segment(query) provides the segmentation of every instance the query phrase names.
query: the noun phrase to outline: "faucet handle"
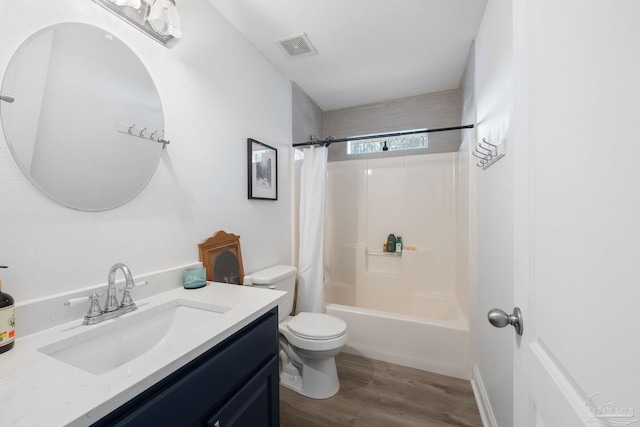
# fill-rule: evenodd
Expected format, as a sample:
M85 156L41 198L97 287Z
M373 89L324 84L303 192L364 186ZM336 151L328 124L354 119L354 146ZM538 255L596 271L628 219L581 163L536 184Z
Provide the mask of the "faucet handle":
M75 305L82 302L89 301L91 304L89 310L86 315L85 319L89 318L96 317L102 314L102 310L99 304L98 300L103 294L94 293L89 296L74 298L72 298L64 302L64 305L69 306Z
M89 300L89 297L87 296L84 297L72 298L64 302L64 305L67 306L72 306Z
M91 296L87 296L75 298L72 298L64 302L65 307L66 306L70 306L78 304L82 302L91 301L95 299L96 300L100 297L104 295L102 294L93 293Z
M136 287L143 286L148 284L148 281L141 281L136 283L135 283L129 287L128 288L125 284L125 288L119 289L120 292L126 292Z
M121 301L120 306L121 308L128 307L134 305L134 303L130 295L130 290L135 287L147 285L149 283L146 281L140 281L142 282L135 283L131 286L129 287L125 286L125 288L119 290L124 293Z

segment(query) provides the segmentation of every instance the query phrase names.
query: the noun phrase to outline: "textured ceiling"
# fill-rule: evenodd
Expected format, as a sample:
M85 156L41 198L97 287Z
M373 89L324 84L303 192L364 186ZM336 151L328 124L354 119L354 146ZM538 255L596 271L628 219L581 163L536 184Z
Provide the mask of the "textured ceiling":
M212 4L286 76L298 84L324 111L459 88L472 41L476 36L487 0L209 0ZM310 56L290 57L276 40L300 34L305 32L319 54Z

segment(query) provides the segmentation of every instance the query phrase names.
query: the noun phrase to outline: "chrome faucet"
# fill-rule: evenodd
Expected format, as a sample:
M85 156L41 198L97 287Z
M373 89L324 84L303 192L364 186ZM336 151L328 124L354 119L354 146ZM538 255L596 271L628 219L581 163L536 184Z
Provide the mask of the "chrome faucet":
M132 311L136 310L137 308L131 297L130 292L133 287L147 285L146 281L134 283L130 269L124 263L117 263L111 267L108 278L107 297L104 309L101 309L97 299L103 295L95 293L87 297L74 298L63 303L68 306L81 302L90 301L90 308L83 321L83 325L92 325L110 319L115 318ZM119 304L116 297L115 278L117 270L121 270L125 277L125 287L121 290L123 294L122 300Z
M119 269L123 272L126 281L124 291L126 296L128 296L129 303L124 305L124 295L122 307L127 306L134 305L134 311L135 309L135 305L129 295L129 291L134 285L131 272L125 264L121 263L117 263L110 268L108 279L107 298L105 306L103 310L104 313L112 312L120 309L122 305L119 305L116 297L115 278L116 271Z

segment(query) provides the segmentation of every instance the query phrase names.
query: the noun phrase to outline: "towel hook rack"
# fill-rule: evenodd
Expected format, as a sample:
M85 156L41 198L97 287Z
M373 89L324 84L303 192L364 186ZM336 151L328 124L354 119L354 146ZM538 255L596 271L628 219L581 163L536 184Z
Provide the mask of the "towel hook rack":
M164 130L161 131L155 130L148 136L144 134L146 133L148 127L144 127L143 129L138 132L135 128L136 124L135 123L130 126L120 127L123 125L119 125L120 129L119 128L117 132L140 138L163 144L163 148L168 144L170 144L170 140L164 138Z
M485 170L505 155L506 151L506 139L502 139L496 144L489 142L487 139L483 138L477 143L475 149L471 152L475 156L481 160L475 165Z

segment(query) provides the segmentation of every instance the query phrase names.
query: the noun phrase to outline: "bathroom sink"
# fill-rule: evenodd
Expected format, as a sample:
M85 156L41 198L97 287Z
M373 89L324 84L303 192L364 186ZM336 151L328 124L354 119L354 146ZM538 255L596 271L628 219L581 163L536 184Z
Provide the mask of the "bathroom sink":
M42 347L38 351L65 363L93 374L99 375L118 367L144 354L170 349L185 334L204 323L214 319L229 310L229 307L219 306L211 304L203 304L193 301L176 300L144 311L136 311L94 326L83 326L87 331Z

